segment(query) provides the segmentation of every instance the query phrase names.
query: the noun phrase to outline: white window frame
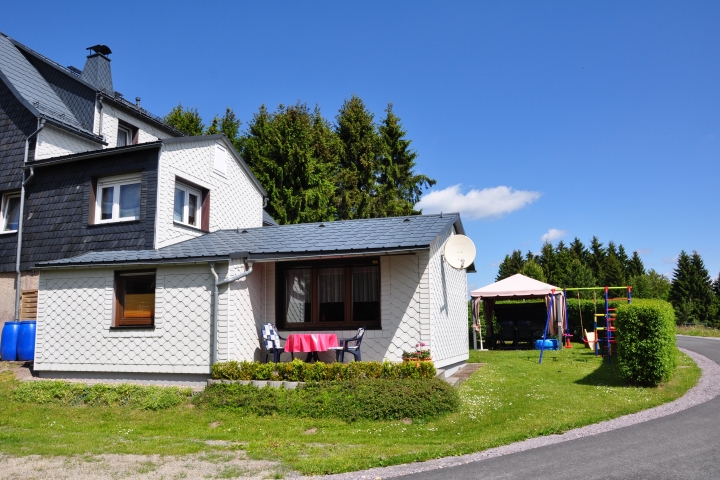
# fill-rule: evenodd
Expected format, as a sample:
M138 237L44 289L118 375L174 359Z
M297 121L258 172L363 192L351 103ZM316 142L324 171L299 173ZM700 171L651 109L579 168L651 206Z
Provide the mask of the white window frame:
M99 179L97 183L95 211L95 223L100 224L122 222L137 220L140 218L139 216L119 217L120 209L120 187L124 185L135 184L141 184L142 173L116 176ZM104 188L109 188L114 186L113 197L112 219L102 219L102 192Z
M125 145L118 145L118 142L116 139L116 146L118 147L123 146L127 146L132 145L133 137L133 132L131 128L126 127L122 125L118 125L118 140L119 140L120 135L120 131L125 132L127 141L126 141Z
M5 234L14 233L18 230L6 230L7 217L7 210L9 206L10 199L15 198L20 198L20 192L10 192L2 195L2 202L0 214L0 225L3 230L0 230L0 234Z
M201 229L202 223L202 205L203 201L202 192L196 188L191 187L179 181L176 181L173 191L173 197L172 206L173 204L172 216L174 223L178 223L193 228ZM182 219L181 221L175 219L175 191L178 189L184 191L184 201ZM197 199L196 210L196 225L189 224L189 194L195 195Z

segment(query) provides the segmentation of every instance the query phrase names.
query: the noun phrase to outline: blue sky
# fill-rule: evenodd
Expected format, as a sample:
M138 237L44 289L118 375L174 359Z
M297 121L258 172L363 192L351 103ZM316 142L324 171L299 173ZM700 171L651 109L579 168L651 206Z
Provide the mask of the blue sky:
M140 95L144 107L161 116L179 102L198 108L207 121L230 105L247 122L262 103L272 108L299 100L319 105L327 118L333 118L344 99L357 93L380 118L388 102L392 102L420 155L418 170L438 180L433 195L425 197L425 210L460 210L468 234L478 246L477 273L468 278L477 287L493 282L499 260L514 249L538 251L551 228L566 242L577 236L586 243L594 235L639 251L646 266L670 274L679 250L699 250L714 278L720 269L718 209L720 198L720 2L421 2L107 2L6 2L3 6L0 30L62 64L83 68L86 47L99 43L110 45L115 88L131 100Z

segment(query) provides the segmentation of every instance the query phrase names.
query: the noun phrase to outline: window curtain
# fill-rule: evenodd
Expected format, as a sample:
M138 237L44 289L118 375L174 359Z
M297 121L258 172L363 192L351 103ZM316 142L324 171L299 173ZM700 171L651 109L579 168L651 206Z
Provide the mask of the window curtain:
M344 268L340 267L338 268L323 268L318 270L318 275L319 303L340 303L344 302Z
M353 302L377 302L379 299L378 285L379 287L379 267L375 266L365 266L361 267L354 267L352 270L352 276Z
M312 269L294 269L286 272L286 322L291 323L300 323L310 321L310 318L306 318L306 304L310 304Z

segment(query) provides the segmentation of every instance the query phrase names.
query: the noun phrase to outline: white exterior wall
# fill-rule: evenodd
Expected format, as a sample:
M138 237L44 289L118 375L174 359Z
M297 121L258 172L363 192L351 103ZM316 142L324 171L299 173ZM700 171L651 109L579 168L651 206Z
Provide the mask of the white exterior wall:
M156 281L155 329L149 330L111 330L114 304L114 270L108 269L49 270L40 272L35 369L41 371L86 372L130 372L190 374L210 374L211 299L214 281L207 265L158 267ZM216 269L222 277L228 268L219 264Z
M251 274L227 286L221 287L225 290L220 292L222 298L225 291L226 306L228 314L223 321L219 322L221 343L219 360L261 360L261 340L260 333L262 324L265 323L266 313L265 297L266 293L266 264L254 264ZM246 270L241 260L232 260L228 277L234 276Z
M107 144L106 148L113 148L117 146L118 120L122 120L139 129L138 138L138 143L145 143L155 141L161 139L173 137L164 131L155 127L152 125L143 121L138 117L128 114L123 111L105 103L104 102L102 110L102 132L100 132L99 111L96 104L95 112L94 133L99 135L104 133Z
M428 256L428 251L419 251L412 255L384 256L380 258L381 280L381 330L367 330L361 346L362 359L368 361L386 361L398 362L402 360L402 352L414 349L415 345L422 341L430 344L431 340ZM260 323L276 323L275 300L275 263L266 263L265 268L265 288L264 295L266 308L264 318ZM320 331L316 333L334 333L340 338L348 338L356 335L356 330L339 330L335 331ZM259 359L258 355L254 357L247 351L238 353L238 360ZM321 354L321 360L334 361L334 352ZM281 331L283 337L294 331ZM259 340L255 339L253 346L258 346ZM314 333L310 331L302 333Z
M451 226L447 231L434 240L430 249L429 275L430 279L430 346L435 365L440 368L460 362L465 361L469 358L469 350L467 316L467 275L465 270L456 270L443 260L444 244L454 234L454 230Z
M214 169L215 146L218 142L227 150L227 146L219 139L206 139L198 138L198 140L163 145L160 162L156 232L156 248L160 248L199 236L203 234L202 230L174 223L173 218L174 191L177 176L211 191L210 210L210 230L262 227L262 195L235 158L233 152L227 151L226 173L223 175Z
M42 131L38 134L34 160L39 160L100 149L102 145L98 143L88 140L61 129L46 124Z

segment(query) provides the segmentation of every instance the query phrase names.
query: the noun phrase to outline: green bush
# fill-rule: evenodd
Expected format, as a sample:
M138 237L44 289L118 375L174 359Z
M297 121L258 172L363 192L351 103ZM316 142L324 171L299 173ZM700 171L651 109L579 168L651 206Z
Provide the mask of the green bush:
M284 415L311 418L338 418L348 421L363 419L380 420L394 420L406 418L429 418L456 411L459 405L459 398L455 389L441 379L367 379L336 382L320 382L310 383L299 389L289 390L278 388L258 388L251 385L229 384L215 384L208 387L193 399L194 404L208 408L229 409L243 414L268 415Z
M639 385L655 386L665 381L669 380L677 365L674 310L670 303L660 300L645 300L619 306L615 322L617 330L619 366L621 374L631 383Z
M337 362L326 364L321 362L307 363L297 359L287 363L276 363L242 362L232 361L215 363L212 368L212 377L216 379L239 380L273 380L310 382L331 381L344 381L366 379L388 379L417 378L428 379L435 377L436 370L432 362L407 362L403 363L379 362L353 362L346 364Z
M69 405L106 406L125 406L147 410L160 410L178 405L186 401L192 394L192 390L188 388L145 386L126 384L113 385L103 384L90 385L79 383L72 383L61 381L36 381L21 383L13 393L14 398L17 402L44 404L51 403Z
M594 318L595 313L605 315L605 309L604 292L598 292L598 297L597 304L592 300L581 299L579 303L577 297L573 298L574 292L568 291L568 318L571 333L574 335L574 340L581 341L583 334L580 319L582 313L582 325L588 331L592 331ZM633 298L632 305L646 305L651 304L657 300ZM609 301L610 308L617 308L623 305L628 305L626 301ZM598 327L604 326L606 320L602 317L597 317Z

